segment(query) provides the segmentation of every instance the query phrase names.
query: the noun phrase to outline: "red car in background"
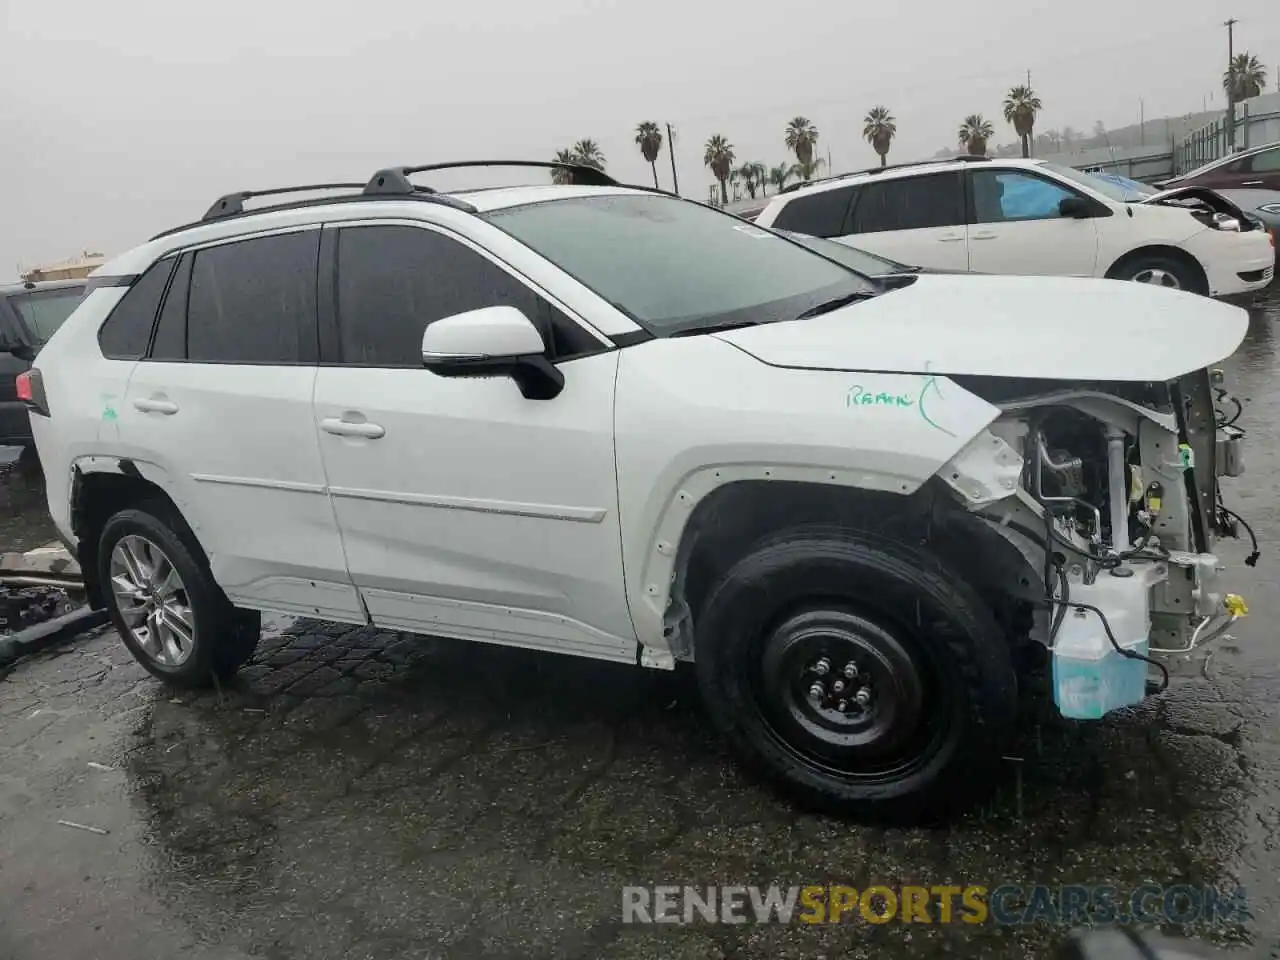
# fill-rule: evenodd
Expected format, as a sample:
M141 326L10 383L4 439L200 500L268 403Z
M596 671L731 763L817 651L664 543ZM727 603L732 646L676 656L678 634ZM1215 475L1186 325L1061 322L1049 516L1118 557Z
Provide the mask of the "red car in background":
M1188 172L1155 184L1162 189L1187 186L1198 186L1212 188L1242 188L1276 190L1280 191L1280 141L1261 146L1242 150L1201 166Z

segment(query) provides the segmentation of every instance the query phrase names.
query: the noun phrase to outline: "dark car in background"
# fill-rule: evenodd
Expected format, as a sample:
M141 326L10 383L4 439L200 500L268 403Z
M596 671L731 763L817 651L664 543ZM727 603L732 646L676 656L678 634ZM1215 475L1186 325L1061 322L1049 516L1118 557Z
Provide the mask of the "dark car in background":
M1249 216L1264 225L1277 239L1277 255L1280 259L1280 190L1269 190L1254 188L1228 189L1224 188L1217 191L1241 208Z
M1162 189L1187 186L1197 186L1215 189L1255 188L1269 190L1280 190L1280 141L1241 150L1205 164L1192 170L1155 184Z
M87 281L78 279L0 285L0 445L31 445L32 439L27 408L18 397L16 379L19 374L28 370L35 355L82 300Z

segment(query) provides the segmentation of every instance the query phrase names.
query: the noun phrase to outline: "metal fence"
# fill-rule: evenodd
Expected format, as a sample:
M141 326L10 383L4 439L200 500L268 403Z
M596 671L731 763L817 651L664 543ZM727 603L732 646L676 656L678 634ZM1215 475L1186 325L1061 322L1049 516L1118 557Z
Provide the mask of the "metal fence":
M1280 92L1254 98L1236 105L1235 149L1240 150L1280 140ZM1226 118L1220 117L1191 133L1174 147L1173 165L1176 173L1184 173L1201 165L1218 159L1232 152Z

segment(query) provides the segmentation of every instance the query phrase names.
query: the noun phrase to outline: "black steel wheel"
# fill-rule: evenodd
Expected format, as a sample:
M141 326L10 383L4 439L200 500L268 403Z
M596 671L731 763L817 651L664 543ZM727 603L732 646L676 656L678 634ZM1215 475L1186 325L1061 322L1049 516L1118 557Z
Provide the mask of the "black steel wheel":
M920 820L955 811L993 782L992 769L1011 730L1016 704L1016 683L1007 640L988 608L967 583L928 552L846 529L799 528L770 539L736 564L712 591L698 619L695 657L699 683L712 718L739 756L800 799L826 809L879 820Z

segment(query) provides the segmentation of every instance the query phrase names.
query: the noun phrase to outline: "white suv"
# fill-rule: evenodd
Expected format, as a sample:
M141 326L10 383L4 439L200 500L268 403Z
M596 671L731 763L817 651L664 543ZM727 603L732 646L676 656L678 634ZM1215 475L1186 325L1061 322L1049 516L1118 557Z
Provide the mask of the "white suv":
M202 221L166 233L108 263L23 381L54 519L131 652L158 678L186 685L233 673L253 652L264 610L670 669L692 660L712 718L741 756L807 799L867 815L906 816L955 805L984 785L1012 729L1022 668L1052 662L1055 697L1064 714L1089 719L1144 698L1154 652L1211 639L1242 611L1220 587L1214 537L1234 524L1220 497L1218 474L1238 472L1239 434L1216 420L1209 365L1232 353L1247 329L1243 310L1180 292L1086 280L918 275L878 284L788 239L705 206L570 166L577 183L435 193L408 180L428 167L385 170L347 194L244 211L245 194L222 199Z
M754 221L761 225L822 237L844 239L862 249L901 262L945 270L996 274L1100 277L1145 282L1215 296L1242 294L1265 288L1273 280L1276 253L1270 232L1256 228L1229 200L1201 188L1188 187L1138 199L1121 186L1079 171L1038 160L968 158L884 168L818 181L777 195Z

